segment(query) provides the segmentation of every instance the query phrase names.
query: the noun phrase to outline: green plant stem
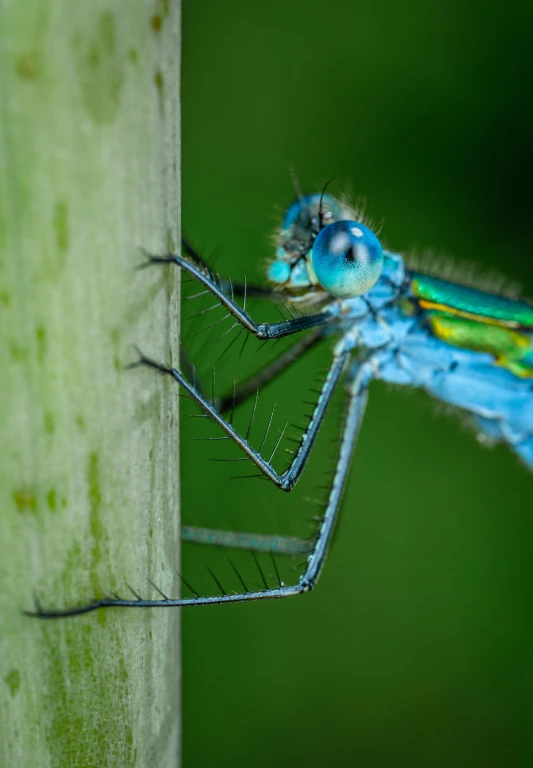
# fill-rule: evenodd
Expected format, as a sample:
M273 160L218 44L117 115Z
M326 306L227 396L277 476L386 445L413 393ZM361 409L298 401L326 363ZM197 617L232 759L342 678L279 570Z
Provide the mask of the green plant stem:
M43 604L58 606L84 601L114 591L126 593L125 581L144 594L149 594L148 576L166 592L177 595L179 475L177 393L170 383L142 370L122 370L134 357L133 342L158 360L178 360L179 280L173 269L134 271L141 258L138 245L159 253L179 244L179 104L180 0L95 0L89 3L60 0L17 0L0 8L0 633L0 765L38 768L146 766L175 768L179 758L180 652L178 611L112 611L52 622L24 617L21 610L31 608L34 589Z

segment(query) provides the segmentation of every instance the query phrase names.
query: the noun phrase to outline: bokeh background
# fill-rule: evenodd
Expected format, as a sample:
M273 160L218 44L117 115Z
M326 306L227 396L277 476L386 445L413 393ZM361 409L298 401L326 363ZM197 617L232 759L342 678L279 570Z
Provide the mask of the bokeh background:
M299 599L184 611L184 759L186 766L292 766L297 765L530 766L533 758L533 478L507 448L483 449L458 417L443 414L427 396L374 384L345 499L339 530L317 590ZM269 239L281 211L294 198L288 168L294 166L305 191L316 191L334 175L331 193L349 189L366 199L369 215L383 223L382 236L391 247L405 253L432 251L457 263L477 264L481 273L497 270L533 296L531 233L531 91L533 8L531 2L401 2L204 0L184 3L183 95L183 224L187 235L225 274L259 280L272 247ZM209 460L234 455L228 445L194 440L219 433L200 419L182 419L183 514L185 523L264 532L308 532L316 498L338 436L339 397L300 488L288 496L260 480L227 481L244 467ZM304 404L329 358L327 344L263 391L259 420L277 403L275 429L307 412ZM203 565L211 562L223 584L229 570L224 555L186 544L182 569L198 590L214 591ZM233 348L217 369L219 391L271 359L273 352L249 345L240 360ZM209 379L216 329L195 336L202 319L184 322L184 338L200 369ZM253 304L254 317L264 320L271 309ZM204 306L191 301L185 307L185 318ZM236 414L237 424L246 425L248 405Z

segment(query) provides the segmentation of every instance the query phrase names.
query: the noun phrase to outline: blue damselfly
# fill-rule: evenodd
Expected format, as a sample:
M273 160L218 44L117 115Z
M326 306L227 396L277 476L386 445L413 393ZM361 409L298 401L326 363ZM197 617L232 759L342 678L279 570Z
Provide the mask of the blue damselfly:
M191 588L192 596L173 600L159 591L160 599L107 597L82 606L60 610L37 607L36 614L46 618L79 614L106 607L149 607L194 606L293 596L313 589L321 571L333 533L350 464L367 402L369 386L374 379L424 389L436 398L467 413L487 441L506 443L533 470L533 306L522 300L491 293L407 268L402 256L383 249L377 236L350 205L323 193L298 197L286 213L277 236L276 253L267 273L272 289L233 283L214 274L186 241L181 255L156 256L146 253L146 266L178 266L204 287L200 293L211 293L233 323L227 333L239 327L247 334L269 341L308 331L291 349L221 402L209 398L193 372L162 365L141 354L130 367L146 366L172 378L231 441L235 442L260 473L285 492L293 489L303 473L333 394L344 377L347 405L338 457L325 510L312 540L235 533L187 527L184 531L184 539L213 544L271 553L277 583L272 587L257 562L262 579L262 589L249 589L238 570L239 591L228 593L213 573L220 595L202 596ZM333 359L302 437L287 470L279 474L272 464L273 452L266 458L263 450L272 418L259 448L252 446L248 432L243 435L232 425L235 406L300 358L304 352L332 335L336 338ZM256 323L247 310L246 299L250 295L286 302L294 316L275 323ZM274 554L306 554L306 568L296 584L286 586L279 576Z

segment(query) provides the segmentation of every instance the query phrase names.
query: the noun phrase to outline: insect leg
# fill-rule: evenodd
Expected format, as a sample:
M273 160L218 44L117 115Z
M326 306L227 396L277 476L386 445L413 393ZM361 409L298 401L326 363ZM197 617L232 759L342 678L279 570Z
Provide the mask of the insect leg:
M269 299L274 301L283 299L283 293L261 285L245 283L233 283L232 288L234 295L239 297L248 296ZM181 238L182 248L185 254L195 262L202 266L205 270L209 271L209 266L206 261L184 236ZM226 291L230 286L223 281L223 286Z
M314 544L314 539L300 539L295 537L238 532L190 526L181 526L181 541L237 549L242 549L269 553L295 555L307 554L313 550Z
M34 611L25 611L27 615L43 618L56 618L77 615L108 607L126 608L177 607L207 605L289 597L309 591L314 587L322 569L334 528L354 450L362 421L367 398L367 386L372 375L364 363L360 375L356 379L352 389L344 425L339 456L324 517L305 571L296 584L291 586L280 586L276 588L207 597L196 596L191 598L172 599L167 597L157 600L146 600L142 598L128 599L106 597L85 605L61 610L44 609L36 599Z
M250 333L260 339L267 340L280 338L311 328L325 325L333 320L336 316L329 310L316 314L294 318L275 323L255 323L245 309L240 307L235 301L232 295L226 292L223 284L219 284L213 274L202 264L196 264L178 255L160 256L155 256L143 251L148 261L142 267L158 264L175 264L194 277L218 299L221 305L225 307L230 315Z
M299 585L306 591L312 589L316 583L323 567L329 545L333 534L348 473L363 419L368 397L368 387L373 375L371 363L367 361L361 365L350 387L350 394L339 456L325 513L313 551L309 557L307 567L300 579Z
M318 328L312 331L294 344L271 363L259 372L243 382L236 388L234 393L229 394L220 399L217 404L218 410L224 412L236 407L252 396L259 390L286 370L295 362L300 359L322 339L322 329Z
M322 339L322 329L313 329L312 331L294 344L263 369L235 387L234 391L220 398L215 398L215 403L219 412L223 413L233 409L255 395L257 391L274 379L300 359ZM180 349L180 361L183 372L190 380L194 374L197 389L207 399L207 390L195 371L193 364L183 344Z
M188 380L179 369L166 367L146 357L139 352L139 360L128 367L147 366L173 378L191 397L210 418L235 442L266 477L283 490L290 491L294 487L302 473L318 433L335 388L343 372L350 353L341 350L334 358L307 426L288 469L280 475L271 464L274 453L267 459L251 446L247 435L243 437L233 426L231 422L226 420L215 406L207 400L203 393Z

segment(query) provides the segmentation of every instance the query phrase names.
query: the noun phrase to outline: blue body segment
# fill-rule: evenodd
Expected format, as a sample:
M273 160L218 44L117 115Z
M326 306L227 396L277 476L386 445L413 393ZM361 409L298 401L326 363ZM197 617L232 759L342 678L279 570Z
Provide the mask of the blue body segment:
M268 279L275 283L283 284L289 280L291 276L291 270L290 265L282 261L274 261L270 266L268 270Z
M404 271L402 258L398 255L386 254L385 267L376 286L365 295L364 302L368 305L366 313L360 299L344 300L339 307L340 325L354 347L374 352L371 357L374 368L374 377L392 383L422 388L438 399L470 413L481 434L493 441L505 441L533 471L533 378L519 378L508 370L495 364L494 355L473 350L458 348L434 336L427 324L423 314L408 315L402 309L401 299L409 293L412 274Z

